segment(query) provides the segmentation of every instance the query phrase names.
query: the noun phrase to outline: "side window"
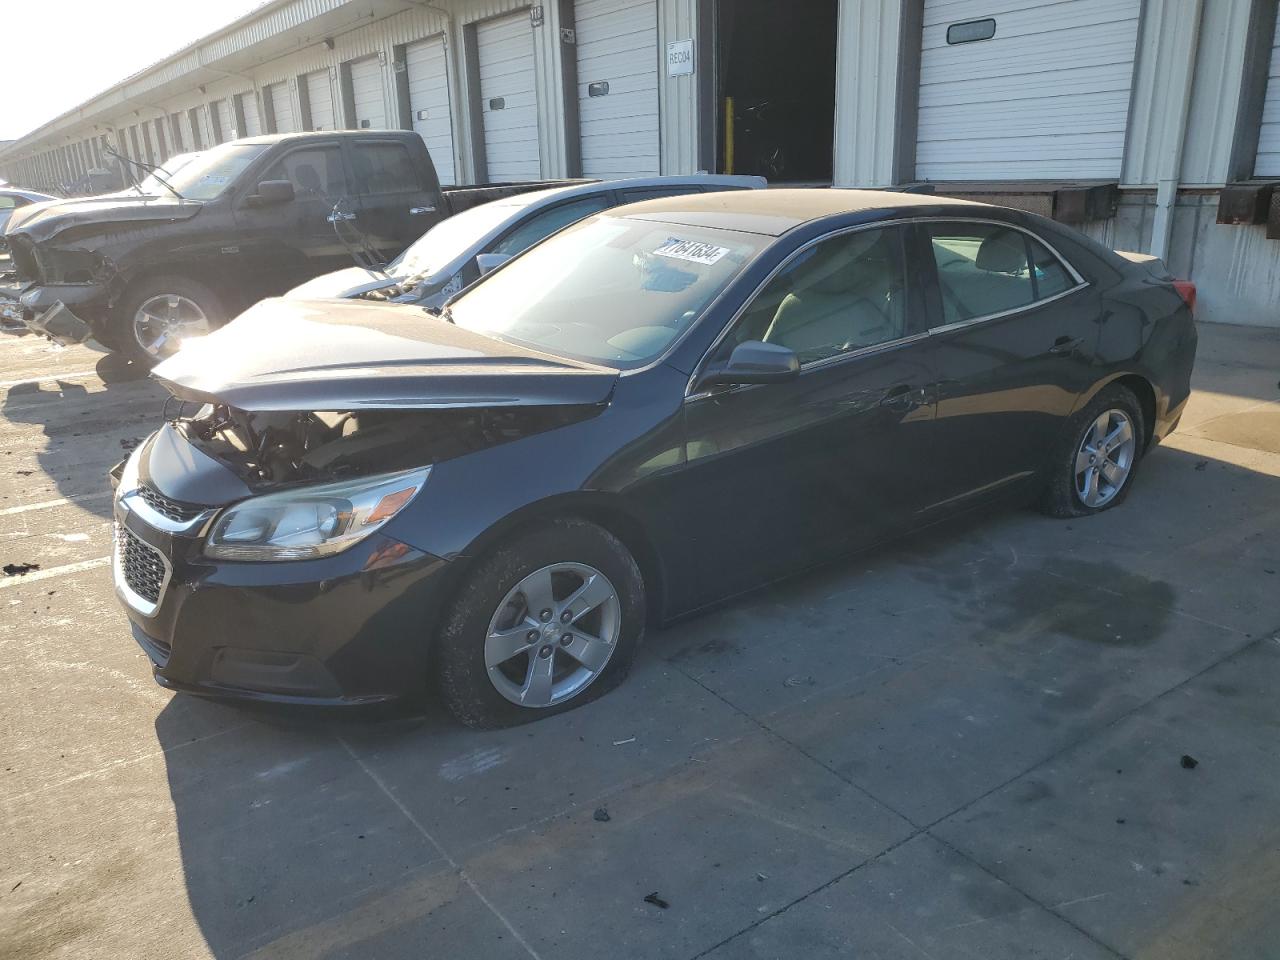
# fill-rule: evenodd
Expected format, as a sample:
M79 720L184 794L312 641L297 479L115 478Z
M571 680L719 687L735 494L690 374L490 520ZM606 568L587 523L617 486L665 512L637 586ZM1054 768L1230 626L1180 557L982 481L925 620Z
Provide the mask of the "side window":
M488 252L510 256L514 256L563 227L582 219L609 206L608 196L602 194L565 203L534 215L495 243Z
M642 188L630 190L620 191L619 195L621 204L635 203L647 200L675 196L682 196L700 192L696 187L686 187Z
M12 209L18 206L17 199L13 196L0 194L0 210L5 210Z
M323 145L292 150L271 166L260 180L287 180L293 184L296 196L301 199L314 198L337 199L346 193L345 177L343 171L341 151L337 145Z
M1031 254L1032 272L1037 300L1055 296L1075 286L1076 282L1063 265L1046 247L1028 236L1027 241Z
M1028 267L1027 249L1022 232L991 224L938 223L927 226L938 275L945 325L1029 305L1035 299L1032 281Z
M358 190L365 194L382 194L420 191L422 187L420 176L407 146L401 142L388 141L374 142L356 142L353 153L353 166Z
M802 363L816 362L842 353L899 339L907 335L907 286L904 251L904 231L900 228L882 228L857 231L825 240L802 252L768 283L743 314L726 347L749 339L785 345L796 352Z

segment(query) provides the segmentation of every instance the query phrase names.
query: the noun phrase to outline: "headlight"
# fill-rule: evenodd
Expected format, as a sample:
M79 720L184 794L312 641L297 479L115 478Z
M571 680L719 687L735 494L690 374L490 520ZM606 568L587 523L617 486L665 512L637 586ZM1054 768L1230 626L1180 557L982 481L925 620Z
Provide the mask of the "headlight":
M203 551L209 558L248 561L279 561L324 557L346 550L376 531L413 500L428 478L430 467L308 487L251 498L224 510L215 521Z
M140 487L139 474L139 464L142 452L150 438L148 438L136 446L126 459L122 468L120 477L114 492L116 501L135 491Z

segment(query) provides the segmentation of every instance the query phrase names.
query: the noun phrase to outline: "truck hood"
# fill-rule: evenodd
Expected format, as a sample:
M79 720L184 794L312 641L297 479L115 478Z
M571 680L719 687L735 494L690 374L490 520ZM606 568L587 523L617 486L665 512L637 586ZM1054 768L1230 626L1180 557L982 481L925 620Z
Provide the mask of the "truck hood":
M307 281L284 294L287 299L350 298L374 290L396 285L401 278L393 276L389 278L361 267L353 266L319 276Z
M35 243L44 242L71 228L106 226L124 223L186 220L194 216L204 207L200 201L179 201L175 198L103 196L51 201L15 210L4 230L7 236L22 234Z
M155 368L152 374L178 399L221 403L250 412L283 411L353 411L363 409L423 409L600 404L609 398L618 376L618 371L548 355L462 329L413 305L335 300L300 300L277 298L259 302L228 325L203 338L188 341L179 352Z

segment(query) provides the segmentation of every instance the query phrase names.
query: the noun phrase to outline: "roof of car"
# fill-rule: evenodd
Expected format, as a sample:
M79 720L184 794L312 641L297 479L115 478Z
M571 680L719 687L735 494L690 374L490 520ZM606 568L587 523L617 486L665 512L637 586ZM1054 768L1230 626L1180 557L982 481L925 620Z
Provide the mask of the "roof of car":
M517 194L492 201L495 205L525 208L544 202L616 190L661 189L679 186L703 187L709 189L722 188L755 189L763 188L767 182L763 178L743 175L726 175L693 174L689 175L672 175L604 180L595 180L559 186Z
M976 211L999 209L987 204L926 194L906 193L883 190L786 188L685 195L645 201L616 208L609 212L614 215L777 236L808 222L843 214L880 211L887 215L906 209L933 208L935 212L944 212L946 208L972 208Z

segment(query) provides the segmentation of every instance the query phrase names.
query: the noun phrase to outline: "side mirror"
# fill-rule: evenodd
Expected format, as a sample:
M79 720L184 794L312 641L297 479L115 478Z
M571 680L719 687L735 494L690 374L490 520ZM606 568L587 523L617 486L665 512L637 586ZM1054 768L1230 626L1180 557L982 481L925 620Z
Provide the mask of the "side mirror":
M493 253L481 253L476 256L475 261L480 273L482 276L498 268L511 259L510 255Z
M799 358L792 349L778 344L749 340L738 344L725 362L708 368L697 383L700 390L710 386L780 382L795 378L800 372Z
M287 180L271 180L258 183L256 193L247 199L253 204L261 206L289 202L295 199L295 191L292 183Z

